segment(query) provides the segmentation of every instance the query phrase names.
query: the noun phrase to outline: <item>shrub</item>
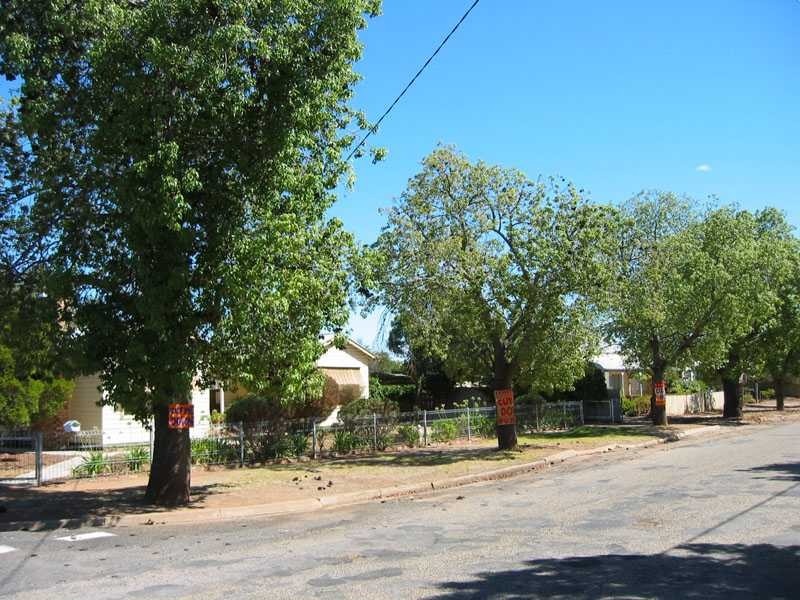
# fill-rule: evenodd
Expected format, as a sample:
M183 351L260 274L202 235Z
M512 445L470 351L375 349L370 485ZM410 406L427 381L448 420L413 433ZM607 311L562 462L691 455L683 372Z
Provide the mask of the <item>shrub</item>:
M457 421L452 419L436 420L431 425L431 436L434 442L448 442L454 440L458 437L458 430L459 430Z
M134 472L139 472L144 464L148 463L150 460L149 449L144 447L133 447L125 454L125 460L129 469Z
M87 476L94 476L109 472L112 469L110 463L102 451L91 451L88 456L83 457L83 463L73 469L73 473L76 477Z
M399 406L394 400L390 400L374 397L375 396L365 399L358 399L351 402L340 409L339 417L344 421L353 420L370 416L375 414L382 418L391 418L396 417L399 413Z
M227 440L223 438L203 438L191 440L191 462L198 465L217 464L223 464L231 462L236 462L238 458L237 449L227 443Z
M418 427L412 424L405 424L398 427L398 434L403 444L409 447L414 447L419 445L420 441L420 435Z
M638 416L647 414L650 409L650 396L634 396L632 397L625 397L622 401L622 411L625 416Z
M309 447L309 442L308 435L304 432L297 432L290 435L289 438L290 443L294 456L299 457L307 454Z
M250 424L265 421L279 420L283 418L283 409L278 401L254 394L248 394L248 395L232 403L227 409L224 416L228 423L240 423Z
M380 451L386 450L391 444L392 440L390 435L385 431L378 431L378 432L375 438L376 445L376 449Z
M472 417L471 418L471 430L474 435L487 438L493 438L496 434L496 423L494 418L491 418L484 415L477 415Z
M210 416L210 421L212 425L220 425L225 422L225 415L217 410L216 409L211 411Z
M761 390L760 391L760 397L763 399L767 400L774 399L775 397L775 393L774 389L770 388L765 388Z
M702 393L708 389L708 385L700 380L689 380L677 379L669 382L668 386L669 388L669 393L687 395Z
M268 457L276 459L291 457L295 451L295 447L293 437L289 435L282 435L273 439L267 447L267 451Z
M341 429L334 432L333 449L337 454L347 454L353 451L356 446L355 436L352 432Z

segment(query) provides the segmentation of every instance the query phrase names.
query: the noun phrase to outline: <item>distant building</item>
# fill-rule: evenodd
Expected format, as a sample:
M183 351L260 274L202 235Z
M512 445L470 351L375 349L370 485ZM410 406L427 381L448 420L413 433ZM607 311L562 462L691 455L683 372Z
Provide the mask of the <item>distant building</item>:
M611 345L604 348L601 353L590 361L603 371L607 388L618 396L621 389L626 396L638 396L650 393L649 382L640 377L638 366L627 363L618 346Z

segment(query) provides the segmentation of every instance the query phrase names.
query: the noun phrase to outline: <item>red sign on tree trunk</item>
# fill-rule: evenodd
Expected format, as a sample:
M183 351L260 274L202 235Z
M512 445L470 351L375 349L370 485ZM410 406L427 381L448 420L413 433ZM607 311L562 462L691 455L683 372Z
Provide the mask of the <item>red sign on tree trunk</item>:
M666 384L664 380L655 382L654 386L655 400L655 405L659 407L666 407Z
M512 425L516 423L514 405L513 389L503 389L494 391L496 406L496 421L497 425Z
M168 416L168 427L171 429L188 429L194 426L194 408L192 404L186 403L173 403L169 405Z

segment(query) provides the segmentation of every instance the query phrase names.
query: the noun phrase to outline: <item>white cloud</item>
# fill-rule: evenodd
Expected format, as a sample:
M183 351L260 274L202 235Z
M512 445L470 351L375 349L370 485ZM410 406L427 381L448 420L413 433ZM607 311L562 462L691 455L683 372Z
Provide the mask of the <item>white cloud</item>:
M709 172L712 170L711 165L703 163L705 164L700 164L696 166L695 170L698 172Z

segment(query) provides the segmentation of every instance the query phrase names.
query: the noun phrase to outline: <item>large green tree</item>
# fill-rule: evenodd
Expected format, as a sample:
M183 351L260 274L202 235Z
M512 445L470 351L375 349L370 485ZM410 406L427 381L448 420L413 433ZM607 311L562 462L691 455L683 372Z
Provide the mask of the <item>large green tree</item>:
M608 281L606 259L612 228L608 209L586 203L574 186L554 179L531 181L518 171L471 161L451 147L439 147L424 159L421 172L411 179L397 206L388 212L388 222L375 247L379 267L374 302L384 305L400 319L409 345L424 350L427 355L441 358L449 375L456 380L474 381L488 376L494 389L511 388L514 384L546 390L568 386L583 374L585 362L596 344L593 305ZM517 445L514 426L498 427L499 448L508 448Z
M362 49L356 34L379 9L379 0L99 0L40 2L9 0L0 12L0 72L20 83L15 113L30 163L23 175L33 221L55 241L48 262L53 292L60 298L68 334L86 360L84 369L99 371L108 401L145 420L154 415L156 443L146 497L157 504L177 504L189 501L189 434L167 428L167 404L186 399L198 379L234 380L290 398L303 386L321 349L317 335L346 321L346 254L352 242L339 223L324 217L346 166L341 157L365 122L347 106L357 77L352 68Z
M4 106L0 110L0 226L0 425L8 427L27 427L55 414L64 406L73 387L65 376L68 366L59 347L61 329L58 320L58 307L56 299L46 293L47 273L45 265L51 240L37 232L31 220L24 175L29 155L17 130L17 116L12 107Z
M779 299L776 310L759 336L754 351L756 356L755 361L774 384L777 410L784 410L785 388L790 378L800 376L800 242L794 237L789 243L779 249L780 254L774 255L775 259L783 265L777 285L777 294Z
M776 339L767 340L767 334L776 334L774 324L781 319L781 311L791 307L781 305L782 300L792 295L786 291L792 276L795 241L792 234L792 229L781 212L773 208L768 208L753 214L743 211L736 214L741 230L740 248L747 248L750 265L750 271L741 275L753 286L747 292L748 303L742 318L747 320L746 332L741 336L732 340L722 363L716 370L723 387L724 400L723 415L729 418L741 418L743 408L743 400L740 380L743 374L755 375L764 371L764 360L768 357L773 360L773 350L780 352L780 344L774 346ZM772 367L777 366L770 360Z
M753 307L750 293L762 282L757 269L759 252L753 236L753 216L727 207L710 211L702 215L693 210L691 202L669 193L653 192L640 194L622 207L625 221L620 238L619 275L609 326L610 337L619 342L625 354L657 381L664 380L667 369L692 367L699 363L713 369L721 366L732 343L749 332ZM666 408L656 406L654 392L651 401L651 416L655 424L667 424Z

